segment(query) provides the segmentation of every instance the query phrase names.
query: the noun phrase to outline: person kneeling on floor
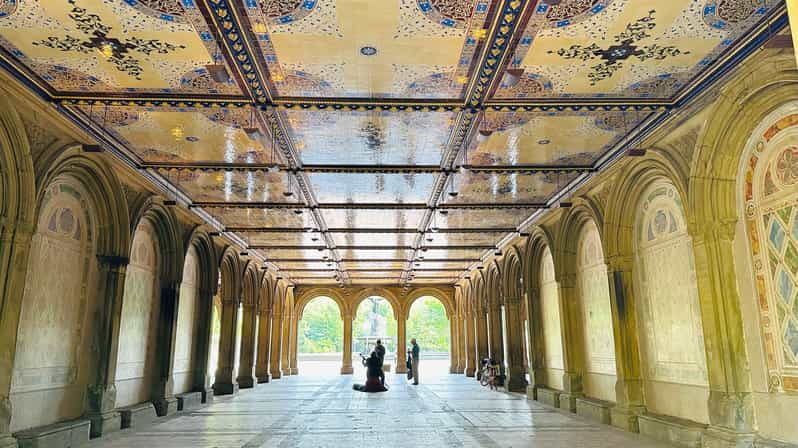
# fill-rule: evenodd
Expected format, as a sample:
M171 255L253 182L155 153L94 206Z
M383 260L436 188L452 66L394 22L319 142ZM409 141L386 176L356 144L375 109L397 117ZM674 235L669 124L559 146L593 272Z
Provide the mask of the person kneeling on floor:
M367 358L361 355L363 364L367 369L366 373L367 379L364 385L357 384L353 385L353 389L365 392L382 392L387 391L387 388L381 383L380 378L383 374L382 369L382 362L377 353L373 351L370 356Z

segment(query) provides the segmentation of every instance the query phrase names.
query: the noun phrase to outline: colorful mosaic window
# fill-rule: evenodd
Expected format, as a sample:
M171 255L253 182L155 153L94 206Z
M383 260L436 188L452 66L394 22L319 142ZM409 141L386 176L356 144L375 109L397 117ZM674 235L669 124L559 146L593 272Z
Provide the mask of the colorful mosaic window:
M798 112L778 118L760 134L755 134L758 139L747 161L744 188L746 223L753 260L764 347L771 391L798 390L798 145Z

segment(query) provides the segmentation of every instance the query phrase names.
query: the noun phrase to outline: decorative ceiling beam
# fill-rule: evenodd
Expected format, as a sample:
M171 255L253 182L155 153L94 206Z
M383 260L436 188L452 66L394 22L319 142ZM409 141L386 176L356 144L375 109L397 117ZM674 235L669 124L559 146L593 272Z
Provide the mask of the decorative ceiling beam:
M347 245L345 246L336 246L336 249L343 250L411 250L417 248L410 245ZM324 246L294 245L249 245L247 248L257 250L313 250L322 251L329 249ZM442 245L438 246L426 246L424 250L488 250L496 247L493 245Z
M336 234L410 234L425 233L415 228L328 228L326 232ZM229 232L246 233L314 233L319 231L315 229L292 227L233 227L229 226L224 229ZM435 233L447 234L468 233L505 233L517 231L515 228L507 227L499 227L497 228L485 227L483 228L440 228Z
M347 269L348 272L405 272L406 270L402 268L375 268L371 269ZM287 268L282 270L282 272L339 272L339 270L334 268L324 269L300 268ZM455 272L459 273L463 269L448 268L450 269L435 269L429 268L425 269L421 268L414 268L413 272Z
M405 258L370 259L350 258L343 258L337 262L346 263L404 263L412 260ZM442 259L424 259L421 263L471 263L481 261L481 258L446 258ZM270 258L269 261L275 263L326 263L328 260L303 258Z
M445 204L434 207L421 203L323 203L312 206L300 203L261 202L211 201L195 201L188 207L219 208L237 208L315 210L331 209L354 210L433 210L438 209L442 210L475 209L531 209L546 208L548 203L455 203Z
M446 174L457 172L461 169L476 173L493 172L501 172L527 174L533 174L543 172L582 172L595 170L593 165L539 164L489 165L461 165L457 168L442 168L438 165L304 165L295 169L284 164L268 163L264 164L250 163L183 162L142 162L139 167L163 170L214 171L260 171L264 172L279 171L293 173L389 173L406 174L415 173L442 173Z

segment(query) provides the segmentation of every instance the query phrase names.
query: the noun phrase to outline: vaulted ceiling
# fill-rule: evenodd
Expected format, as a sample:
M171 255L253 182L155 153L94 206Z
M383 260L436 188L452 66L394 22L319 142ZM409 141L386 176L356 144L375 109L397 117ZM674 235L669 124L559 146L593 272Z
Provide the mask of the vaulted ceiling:
M546 209L557 205L574 187L608 165L785 25L784 4L771 0L0 0L0 55L3 66L99 140L104 147L226 235L269 263L297 284L449 284Z

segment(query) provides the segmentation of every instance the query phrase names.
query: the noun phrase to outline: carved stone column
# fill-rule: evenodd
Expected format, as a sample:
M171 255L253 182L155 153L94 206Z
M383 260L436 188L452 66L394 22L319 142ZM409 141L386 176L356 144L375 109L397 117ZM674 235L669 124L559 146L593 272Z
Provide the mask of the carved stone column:
M225 395L237 393L239 386L234 378L235 355L236 331L238 322L238 300L234 297L222 297L221 325L221 330L219 346L218 366L215 377L216 381L213 387L215 395Z
M255 370L256 378L258 383L267 383L270 381L269 362L271 347L271 318L269 310L260 310L257 334L258 339Z
M475 323L476 325L476 341L477 369L481 368L481 364L482 360L489 357L488 330L487 316L484 309L478 309L476 315Z
M477 368L476 342L475 344L476 332L475 318L473 313L467 313L466 316L464 329L465 333L466 353L465 359L466 361L465 374L469 377L474 377Z
M177 400L174 396L174 354L176 343L177 321L180 297L180 282L164 286L161 290L160 311L158 327L156 362L156 377L153 382L152 400L158 416L164 416L177 412Z
M490 338L489 342L490 352L490 358L494 359L499 365L501 374L505 374L504 358L503 335L502 330L501 307L497 304L490 304L488 311L489 326Z
M530 399L537 399L537 388L541 387L545 387L546 375L545 377L544 348L544 337L542 327L542 316L539 290L533 288L528 290L528 302L527 306L529 329L529 352L528 356L530 360L530 377L531 383L527 388L527 397Z
M274 313L272 317L271 334L270 368L272 380L281 378L282 374L280 363L282 354L282 327L283 325L281 313Z
M257 310L255 304L246 304L243 306L242 325L242 331L240 349L238 375L236 380L240 388L252 388L256 385L254 374L255 352L255 343L257 327Z
M299 374L297 361L298 355L298 330L299 324L297 315L292 315L291 323L290 340L290 353L289 351L290 373L291 375L295 375Z
M693 242L699 297L704 335L710 395L708 400L709 420L710 425L704 436L706 445L712 448L750 446L754 439L755 427L754 405L750 375L750 369L744 336L744 327L739 295L737 289L733 245L735 222L705 225L702 233L693 237Z
M505 315L507 335L507 379L505 383L505 387L508 391L517 392L525 392L527 384L525 374L523 350L523 334L520 298L512 297L505 298Z
M10 424L12 413L11 403L9 399L16 351L16 345L18 329L32 235L32 229L22 229L18 228L9 230L0 228L0 447L5 448L16 447L17 443L15 438L11 435Z
M406 345L407 341L406 328L406 324L407 316L398 313L397 318L397 342L396 365L395 373L400 374L407 374L406 359L407 353Z
M202 393L202 402L207 403L213 401L213 392L210 373L211 369L215 369L216 366L210 366L211 352L211 336L213 309L213 297L214 293L211 289L201 288L199 292L200 303L202 304L201 317L197 330L197 342L194 349L196 362L194 370L193 390Z
M290 337L292 321L290 312L285 312L282 324L282 335L281 364L282 376L290 376L291 373L290 368Z
M639 337L637 323L636 301L634 297L632 266L632 258L622 257L616 257L609 260L608 273L608 279L610 291L616 362L616 406L611 409L611 425L633 432L638 432L638 416L645 411L643 393L643 383L641 373Z
M583 386L582 382L584 366L583 355L583 343L584 339L581 334L582 327L581 318L581 313L576 295L575 275L564 276L558 281L559 291L559 305L562 327L562 340L564 369L563 378L563 390L560 396L560 408L576 412L576 399L583 396Z
M342 315L343 323L343 336L342 361L341 374L353 374L352 357L352 344L353 330L352 326L353 322L353 316L349 314Z
M454 314L450 324L450 374L462 373L462 368L460 364L461 349L460 332L460 328L462 325L462 321L459 314Z
M96 363L91 370L92 377L88 386L86 415L91 421L91 436L96 437L121 428L121 416L115 411L116 403L116 389L115 382L122 308L126 270L129 261L126 257L98 256L98 291L100 315L94 322L92 344L92 350L95 351Z

